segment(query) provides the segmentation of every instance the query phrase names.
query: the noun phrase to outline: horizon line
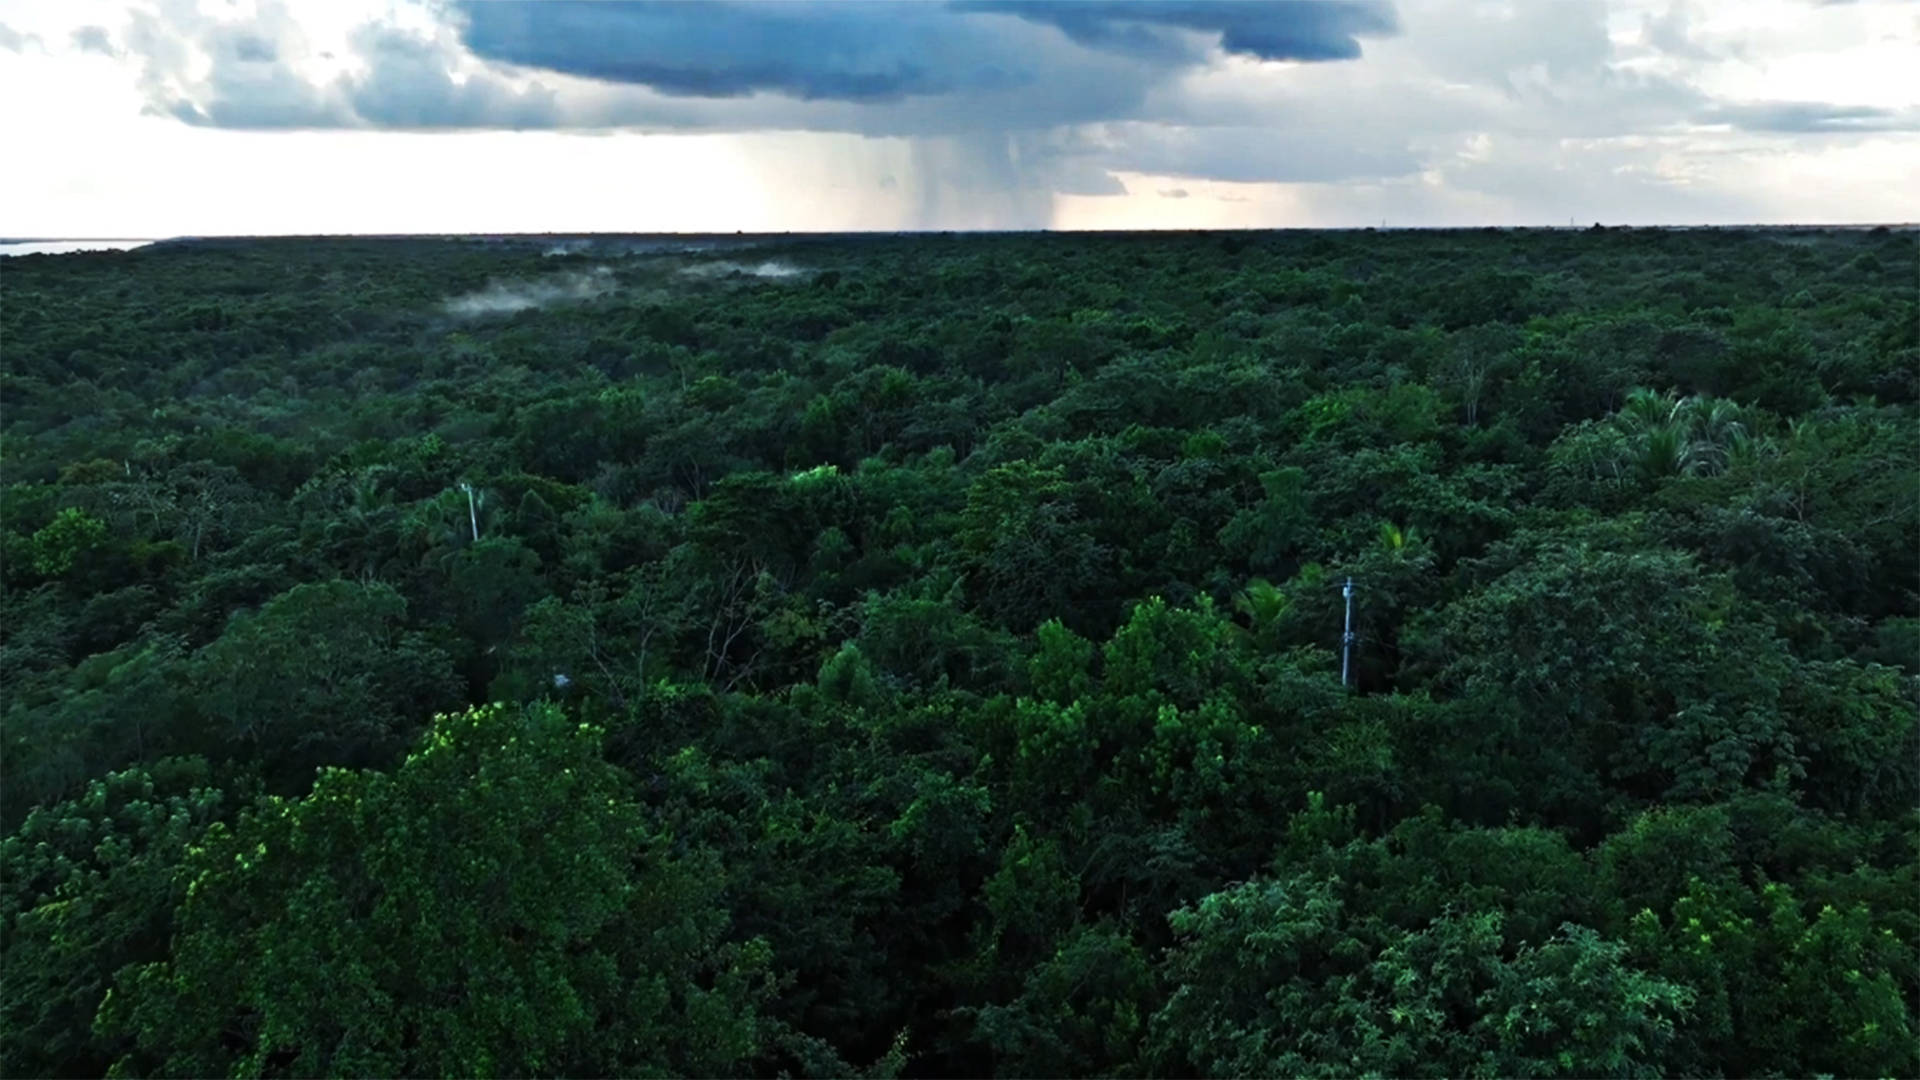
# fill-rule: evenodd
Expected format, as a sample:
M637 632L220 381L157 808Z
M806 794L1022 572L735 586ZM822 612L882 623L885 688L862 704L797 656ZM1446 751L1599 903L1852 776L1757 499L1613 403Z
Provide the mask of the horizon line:
M157 236L0 236L0 245L43 243L129 242L157 243L200 240L513 238L656 237L923 236L956 235L1125 234L1186 233L1527 231L1588 231L1593 229L1870 231L1881 228L1902 231L1920 229L1920 221L1878 222L1613 223L1569 224L1302 225L1227 227L1162 227L1098 229L1014 228L986 229L806 229L767 231L725 230L525 231L493 231L218 233L194 233Z

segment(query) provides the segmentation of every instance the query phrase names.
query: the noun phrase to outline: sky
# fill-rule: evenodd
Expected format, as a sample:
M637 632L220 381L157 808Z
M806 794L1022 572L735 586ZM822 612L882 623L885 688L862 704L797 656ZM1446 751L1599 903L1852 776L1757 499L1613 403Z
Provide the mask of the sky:
M0 237L61 237L450 232L675 232L1904 222L1920 215L1920 4L1906 0L1036 0L533 2L510 0L0 0Z

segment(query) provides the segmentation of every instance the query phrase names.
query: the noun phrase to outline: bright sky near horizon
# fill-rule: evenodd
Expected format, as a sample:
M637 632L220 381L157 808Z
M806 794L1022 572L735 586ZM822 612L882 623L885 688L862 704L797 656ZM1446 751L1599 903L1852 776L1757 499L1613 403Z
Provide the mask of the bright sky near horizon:
M0 175L0 237L432 232L1119 228L1913 221L1920 206L1920 4L1898 0L1505 0L1380 1L974 0L599 3L412 0L159 0L0 0L0 134L11 164Z

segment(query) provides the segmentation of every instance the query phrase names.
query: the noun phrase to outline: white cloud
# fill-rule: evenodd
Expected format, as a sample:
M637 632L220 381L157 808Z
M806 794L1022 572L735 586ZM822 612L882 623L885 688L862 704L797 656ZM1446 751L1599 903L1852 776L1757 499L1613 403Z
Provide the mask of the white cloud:
M1644 2L1425 0L1400 4L1399 34L1363 38L1360 59L1305 63L1228 52L1218 35L1176 26L1156 38L1072 37L1044 19L975 13L948 51L1007 49L1003 75L966 83L857 55L827 72L734 65L745 93L701 97L475 56L442 6L398 1L115 4L21 0L0 19L0 96L28 105L0 111L0 137L33 167L0 173L0 235L151 235L255 232L1217 226L1615 222L1866 221L1913 217L1906 192L1920 171L1920 81L1910 76L1920 23L1907 3L1808 4L1801 0L1651 0ZM836 43L876 41L854 5L827 11Z

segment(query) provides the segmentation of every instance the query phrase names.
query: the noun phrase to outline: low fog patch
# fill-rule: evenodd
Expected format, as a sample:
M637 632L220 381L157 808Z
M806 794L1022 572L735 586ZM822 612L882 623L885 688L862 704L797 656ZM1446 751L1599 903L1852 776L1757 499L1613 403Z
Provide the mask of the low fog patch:
M509 314L553 304L588 301L612 291L617 283L611 268L602 266L589 270L561 273L537 281L495 282L481 290L450 299L444 304L447 313L460 317L477 317L496 314Z
M554 258L577 256L612 259L645 256L692 256L743 251L764 245L765 241L758 237L673 236L591 237L556 237L542 245L541 254Z
M808 273L806 269L777 259L753 264L725 261L704 263L680 268L679 272L687 276L705 279L730 277L735 274L766 279L789 279Z

